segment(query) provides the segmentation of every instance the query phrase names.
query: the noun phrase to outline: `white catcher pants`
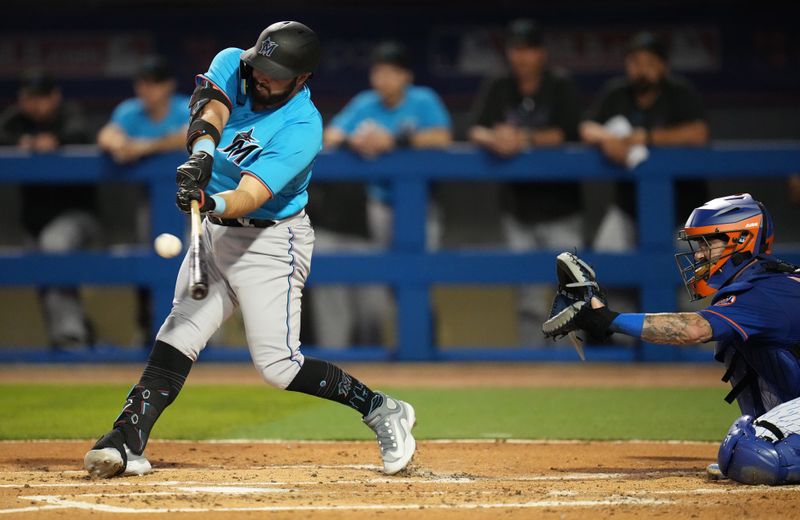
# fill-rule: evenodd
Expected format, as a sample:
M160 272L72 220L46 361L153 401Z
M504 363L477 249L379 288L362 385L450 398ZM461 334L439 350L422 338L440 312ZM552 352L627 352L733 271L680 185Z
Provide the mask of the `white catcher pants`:
M194 361L209 339L237 307L241 308L251 357L258 371L269 384L283 389L291 383L304 361L299 341L302 291L309 273L314 240L314 231L304 211L269 228L227 227L204 221L202 239L205 245L209 292L205 299L196 301L188 294L189 266L188 254L184 259L177 278L172 311L157 334L157 339L174 347Z

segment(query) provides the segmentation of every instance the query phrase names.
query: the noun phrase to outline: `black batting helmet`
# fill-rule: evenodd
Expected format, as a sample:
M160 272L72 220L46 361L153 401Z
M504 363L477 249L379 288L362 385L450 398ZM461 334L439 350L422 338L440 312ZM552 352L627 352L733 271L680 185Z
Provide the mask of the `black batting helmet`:
M296 21L281 21L273 24L266 28L260 35L255 45L241 54L240 59L249 66L262 72L275 79L291 79L303 73L313 73L320 61L321 47L317 36L308 26Z

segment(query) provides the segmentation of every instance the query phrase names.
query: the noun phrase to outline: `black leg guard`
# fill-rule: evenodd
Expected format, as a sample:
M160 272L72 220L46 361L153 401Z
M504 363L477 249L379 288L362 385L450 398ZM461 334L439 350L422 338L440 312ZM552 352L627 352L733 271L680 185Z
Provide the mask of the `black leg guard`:
M122 431L127 445L130 450L138 455L142 454L146 446L151 430L161 413L169 403L170 397L169 383L166 379L149 380L144 384L138 384L133 387L127 398L125 406L114 424L114 428Z
M286 389L320 397L347 405L358 411L364 416L369 414L371 410L383 403L382 396L375 393L365 385L336 366L325 361L306 357L303 365L295 378Z
M114 429L120 431L124 442L132 452L141 455L145 448L155 422L167 406L172 403L179 393L192 366L192 361L175 348L158 340L151 353L139 383L132 388L121 413L114 423ZM100 440L96 448L105 440L106 444L99 447L118 446L111 441L117 439L106 439L114 434L111 432ZM120 451L125 455L123 447Z

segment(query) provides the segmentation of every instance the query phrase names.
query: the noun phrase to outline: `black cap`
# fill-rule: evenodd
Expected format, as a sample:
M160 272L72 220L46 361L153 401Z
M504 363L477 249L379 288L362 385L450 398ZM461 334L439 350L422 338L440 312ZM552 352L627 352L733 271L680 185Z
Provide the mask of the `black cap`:
M543 45L543 32L541 26L535 21L531 19L517 19L509 23L506 32L506 47L518 46L539 47Z
M56 82L52 75L41 69L32 69L23 73L20 79L20 89L27 94L37 96L45 96L54 92L58 87Z
M664 40L658 36L650 32L645 31L638 33L631 38L626 49L628 54L633 52L642 50L650 52L658 57L665 62L668 60L667 46Z
M144 59L138 69L136 75L136 79L140 80L156 82L163 82L174 78L174 74L168 61L165 57L158 55L151 55Z
M303 73L313 73L319 63L321 55L321 47L318 37L310 28L299 22L293 21L283 21L272 24L260 34L255 46L243 52L239 58L247 64L275 79L291 79Z
M371 64L387 64L396 66L404 69L411 70L411 59L407 48L401 43L397 41L385 41L378 44L371 54Z

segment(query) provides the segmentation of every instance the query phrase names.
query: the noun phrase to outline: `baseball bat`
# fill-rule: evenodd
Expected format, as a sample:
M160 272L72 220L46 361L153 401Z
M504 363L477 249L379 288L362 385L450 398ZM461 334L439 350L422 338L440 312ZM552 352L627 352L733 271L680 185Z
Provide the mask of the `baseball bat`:
M203 251L201 218L199 204L197 200L192 200L190 217L191 219L191 238L189 255L190 259L189 274L190 282L189 289L191 297L196 300L202 300L208 295L208 283Z

